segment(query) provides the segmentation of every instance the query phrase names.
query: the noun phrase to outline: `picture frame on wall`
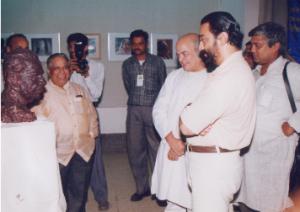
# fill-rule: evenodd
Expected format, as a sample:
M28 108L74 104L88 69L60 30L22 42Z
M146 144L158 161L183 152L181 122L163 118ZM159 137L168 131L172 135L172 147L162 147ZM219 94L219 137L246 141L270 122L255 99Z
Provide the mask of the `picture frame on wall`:
M59 53L60 51L60 33L51 33L47 34L26 34L26 36L29 42L29 46L32 51L36 54L37 54L40 60L40 61L45 62L49 56L55 53Z
M100 55L101 49L101 37L100 33L86 33L88 34L84 34L88 37L88 58L94 59L96 60L100 60L101 58L101 53Z
M176 44L178 37L178 35L174 34L165 34L155 33L151 33L150 52L155 55L160 56L164 61L167 67L176 67L177 62L176 53Z
M128 33L108 33L108 59L111 61L123 61L129 57L131 56L131 49L129 40L130 34Z

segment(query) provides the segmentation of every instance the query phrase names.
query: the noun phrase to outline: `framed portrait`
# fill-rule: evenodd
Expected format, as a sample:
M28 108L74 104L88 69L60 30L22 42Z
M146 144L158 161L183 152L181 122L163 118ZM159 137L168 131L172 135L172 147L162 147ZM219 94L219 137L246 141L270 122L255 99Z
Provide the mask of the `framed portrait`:
M50 34L26 34L27 37L29 42L29 46L31 50L39 56L40 61L45 62L50 55L54 53L59 53L60 51L60 33L54 33Z
M150 50L152 54L159 56L163 59L167 67L175 67L177 58L176 57L176 50L175 48L178 37L176 34L163 34L151 33L151 35Z
M131 48L129 40L129 33L108 33L108 57L110 61L122 61L126 59L131 56Z
M100 44L101 38L100 34L96 33L90 33L85 35L88 37L88 58L97 59L101 59L101 54L100 56L101 48Z

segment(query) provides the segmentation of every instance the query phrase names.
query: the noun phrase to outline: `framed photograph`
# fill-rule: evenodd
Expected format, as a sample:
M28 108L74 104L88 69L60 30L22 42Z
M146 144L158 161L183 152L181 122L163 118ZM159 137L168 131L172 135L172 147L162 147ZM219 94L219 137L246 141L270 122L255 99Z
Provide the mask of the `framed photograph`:
M101 48L100 43L101 39L100 34L96 33L90 33L85 35L88 37L88 58L96 59L100 59L101 57L100 53Z
M45 62L50 55L54 53L59 53L60 51L60 33L55 33L51 34L26 34L27 37L29 42L29 46L31 50L39 56L40 61Z
M122 61L126 59L131 56L131 49L129 39L129 33L108 33L108 57L110 61Z
M175 67L177 58L176 57L176 50L175 48L178 37L176 34L161 34L151 33L151 46L150 50L152 54L162 57L162 58L168 67Z

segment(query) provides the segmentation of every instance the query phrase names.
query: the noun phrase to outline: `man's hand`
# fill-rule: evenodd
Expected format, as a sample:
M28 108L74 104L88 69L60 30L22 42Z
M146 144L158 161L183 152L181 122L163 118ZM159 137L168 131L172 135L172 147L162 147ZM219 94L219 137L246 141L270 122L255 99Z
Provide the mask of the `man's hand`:
M289 137L290 136L295 132L294 128L290 126L288 122L284 122L281 127L282 127L282 132L283 132L285 136Z
M172 132L170 132L165 138L171 149L177 156L179 156L183 155L185 150L185 146L182 140L175 138Z
M74 71L80 74L85 77L89 76L89 66L87 65L85 70L81 70L79 67L79 65L77 59L70 59L70 69L73 74Z
M178 160L178 157L176 153L171 149L170 149L168 153L168 159L174 161Z

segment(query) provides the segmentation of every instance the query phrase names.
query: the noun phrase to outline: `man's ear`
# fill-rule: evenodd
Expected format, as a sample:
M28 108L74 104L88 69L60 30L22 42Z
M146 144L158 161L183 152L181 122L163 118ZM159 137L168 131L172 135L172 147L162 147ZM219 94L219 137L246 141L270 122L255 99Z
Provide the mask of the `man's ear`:
M271 47L275 52L279 52L281 45L279 42L277 42Z
M219 40L219 43L222 45L224 45L229 42L229 40L228 33L224 32L222 32L217 36L217 40Z

